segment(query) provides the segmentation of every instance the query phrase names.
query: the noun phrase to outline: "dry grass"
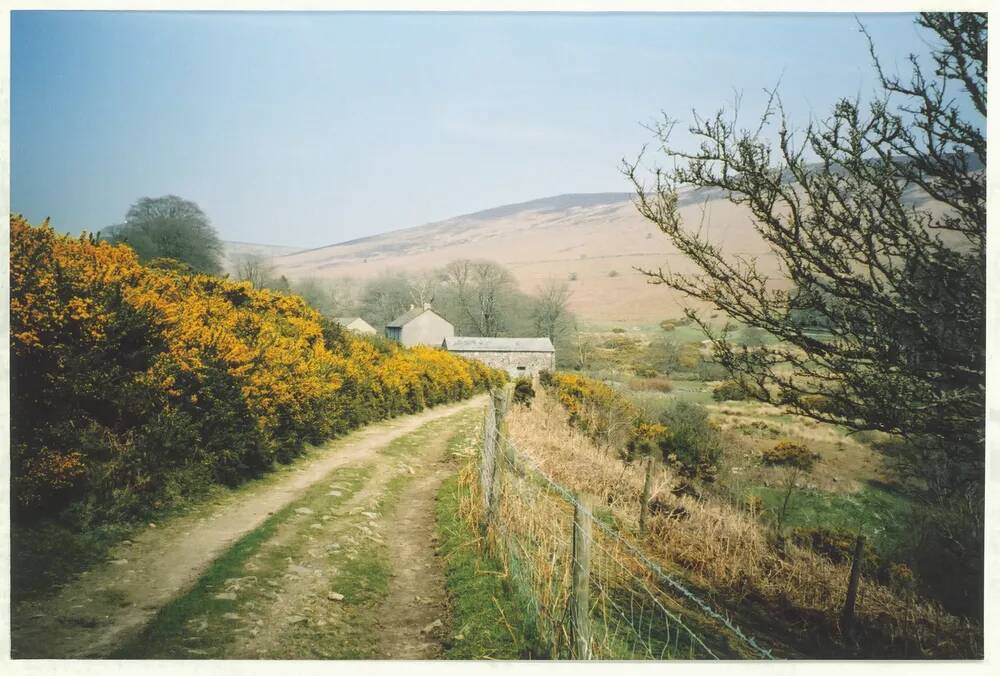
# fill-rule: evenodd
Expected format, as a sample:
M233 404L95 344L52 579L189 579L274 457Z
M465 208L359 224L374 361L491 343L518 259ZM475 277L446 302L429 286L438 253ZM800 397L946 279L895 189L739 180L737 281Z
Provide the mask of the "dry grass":
M638 378L631 379L628 383L629 388L635 391L651 391L667 393L672 391L673 387L671 380L666 377L652 377Z
M503 577L514 594L531 600L521 606L530 608L540 653L554 659L574 656L570 644L572 637L567 611L571 593L573 504L558 490L544 480L523 462L509 457L501 461L503 469L497 474L500 485L495 519L485 536L490 552L503 564ZM654 572L640 561L622 542L595 526L591 535L590 605L592 622L591 654L598 659L661 659L678 657L701 658L713 656L748 657L755 656L731 637L719 639L725 630L718 623L703 617L693 617L692 611L657 587ZM470 463L460 472L460 480L468 489L459 512L470 526L478 527L484 511L476 463ZM711 649L700 637L699 633L713 636Z
M832 493L853 493L859 491L870 481L886 482L890 479L881 457L867 441L872 436L883 438L889 435L849 435L842 429L792 414L781 408L755 402L729 403L720 405L707 405L713 421L727 436L725 455L727 468L745 478L755 477L767 486L781 482L781 471L761 466L761 454L784 439L800 443L819 455L819 459L806 480L806 487Z
M672 506L682 507L686 515L681 519L656 514L650 518L650 534L640 542L646 553L669 569L680 571L696 586L724 594L736 612L754 607L761 617L769 617L776 629L770 634L784 634L796 624L803 635L826 635L822 656L840 655L966 657L982 654L980 629L948 614L934 604L910 595L903 595L865 578L856 611L864 642L857 651L840 643L837 619L845 597L848 566L835 564L813 552L789 546L783 552L770 543L767 530L753 515L721 502L673 496L670 491L676 479L662 466L655 474L653 495ZM612 454L600 452L589 439L567 425L563 409L540 392L531 409L515 408L507 417L508 433L516 447L552 479L571 490L591 496L610 510L621 528L635 532L643 480L641 468L624 464ZM544 524L559 523L555 511L539 503L536 507L545 513L531 517ZM503 515L512 520L523 518L523 509ZM557 575L561 569L556 561L547 574Z

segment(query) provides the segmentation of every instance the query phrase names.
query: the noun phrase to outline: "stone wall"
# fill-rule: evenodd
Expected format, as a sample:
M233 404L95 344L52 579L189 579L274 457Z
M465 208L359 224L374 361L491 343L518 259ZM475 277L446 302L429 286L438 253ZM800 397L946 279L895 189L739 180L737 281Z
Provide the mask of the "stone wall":
M513 378L524 376L533 376L542 370L554 371L554 352L488 352L454 351L456 355L478 360L492 367L504 370Z

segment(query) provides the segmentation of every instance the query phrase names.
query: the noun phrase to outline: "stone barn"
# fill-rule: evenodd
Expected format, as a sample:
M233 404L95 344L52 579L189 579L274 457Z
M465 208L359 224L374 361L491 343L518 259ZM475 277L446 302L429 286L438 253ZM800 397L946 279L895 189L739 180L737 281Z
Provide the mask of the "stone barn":
M422 307L414 308L386 324L385 329L386 336L399 342L406 346L423 345L440 346L444 339L454 336L454 328L452 324L432 310L430 304L426 304Z
M513 378L524 376L532 377L542 370L553 371L555 366L555 349L549 338L495 338L473 337L447 337L442 344L445 349L460 356L476 359L492 367L504 370Z

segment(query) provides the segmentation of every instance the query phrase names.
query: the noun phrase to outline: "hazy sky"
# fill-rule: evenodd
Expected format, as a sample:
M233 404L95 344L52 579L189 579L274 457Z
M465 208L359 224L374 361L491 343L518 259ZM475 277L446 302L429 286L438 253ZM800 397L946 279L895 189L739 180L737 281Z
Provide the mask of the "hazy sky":
M618 170L621 158L634 156L651 136L642 126L662 110L685 120L731 102L738 88L748 114L762 106L762 89L778 82L788 111L799 122L824 115L837 96L872 93L874 84L865 42L852 15L647 14L123 13L18 11L12 14L12 209L36 223L48 215L59 230L97 229L119 221L136 198L174 193L200 204L224 239L302 246L318 246L513 202L562 193L628 190ZM863 15L889 68L902 67L909 51L925 52L927 35L913 24L913 15Z

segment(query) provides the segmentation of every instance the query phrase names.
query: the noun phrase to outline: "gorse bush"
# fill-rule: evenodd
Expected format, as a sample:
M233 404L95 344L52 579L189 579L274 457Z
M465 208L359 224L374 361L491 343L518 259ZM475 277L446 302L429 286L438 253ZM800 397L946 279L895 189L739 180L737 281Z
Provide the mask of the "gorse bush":
M569 413L569 422L583 431L602 447L623 450L635 431L635 427L641 420L640 410L621 393L599 381L579 375L558 372L545 377L541 382L554 390L556 398Z
M48 225L33 227L20 217L10 217L12 473L15 515L19 520L48 515L84 499L97 519L133 516L195 486L209 482L235 483L299 454L307 442L316 443L371 421L464 397L506 378L502 373L432 348L408 348L356 336L325 320L299 297L253 288L250 283L185 272L175 266L143 267L131 249L83 237L77 239L56 235Z
M808 471L812 468L819 456L802 445L789 441L778 442L772 449L765 449L762 453L762 458L765 464L772 465L786 466Z
M649 455L659 455L665 463L672 465L684 476L690 478L714 479L721 454L721 443L718 431L708 420L708 412L704 407L682 400L672 401L658 420L652 418L620 392L596 380L575 374L557 373L546 376L541 382L554 391L557 399L569 413L569 422L585 432L600 445L617 450L627 460Z

